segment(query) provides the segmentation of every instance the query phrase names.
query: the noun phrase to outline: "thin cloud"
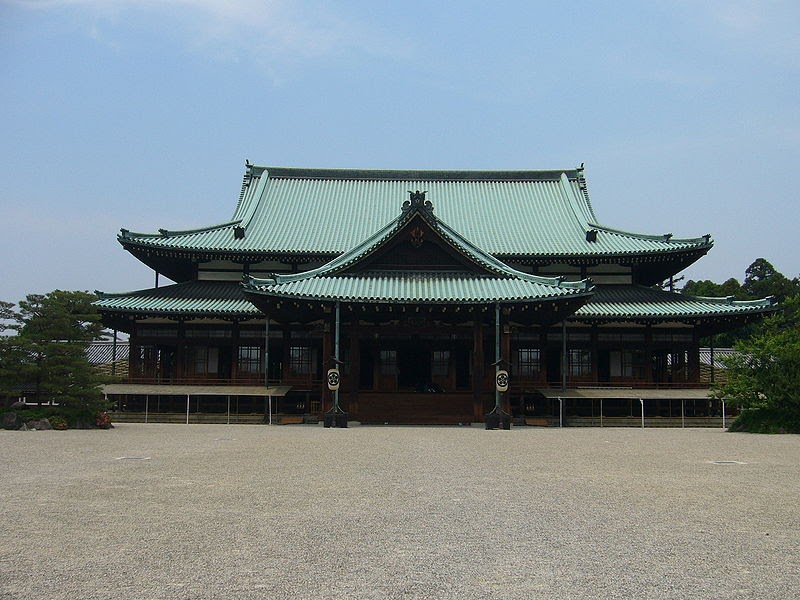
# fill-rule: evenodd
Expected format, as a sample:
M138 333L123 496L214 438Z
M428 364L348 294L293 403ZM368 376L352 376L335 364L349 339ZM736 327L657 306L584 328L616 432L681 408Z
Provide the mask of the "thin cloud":
M797 31L800 26L800 4L793 0L788 2L783 1L741 0L714 1L707 8L707 16L711 27L718 36L742 45L747 51L788 60L794 65L799 66L797 55L800 50L800 40L797 35Z
M207 52L222 60L251 61L270 70L303 62L316 62L364 56L401 60L411 57L411 46L408 41L384 30L379 26L333 12L325 3L314 1L254 0L18 0L14 4L33 10L43 11L68 10L86 20L87 34L114 45L113 38L105 29L118 26L130 16L149 27L167 30L169 35L178 35L189 48Z

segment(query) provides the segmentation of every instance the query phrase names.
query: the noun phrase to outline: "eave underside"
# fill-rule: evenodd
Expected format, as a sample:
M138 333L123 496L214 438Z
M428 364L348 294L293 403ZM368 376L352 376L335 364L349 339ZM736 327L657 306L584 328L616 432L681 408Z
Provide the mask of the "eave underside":
M302 265L315 262L327 262L335 259L340 255L333 253L301 253L259 252L245 253L212 249L165 249L122 242L125 249L150 268L176 282L187 282L195 277L198 264L213 261L227 261L241 265L250 265L266 262L277 262L289 265ZM662 282L693 264L709 251L705 249L638 255L628 254L614 255L498 255L494 257L504 262L533 267L544 267L556 264L563 264L579 268L596 266L604 264L615 264L633 268L637 283L648 286Z

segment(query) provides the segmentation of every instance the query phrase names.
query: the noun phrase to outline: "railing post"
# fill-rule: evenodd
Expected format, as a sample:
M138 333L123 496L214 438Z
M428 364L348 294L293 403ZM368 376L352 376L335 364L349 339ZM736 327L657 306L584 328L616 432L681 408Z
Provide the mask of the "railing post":
M725 403L724 399L725 398L721 399L722 407L722 428L726 430L726 424L725 407Z

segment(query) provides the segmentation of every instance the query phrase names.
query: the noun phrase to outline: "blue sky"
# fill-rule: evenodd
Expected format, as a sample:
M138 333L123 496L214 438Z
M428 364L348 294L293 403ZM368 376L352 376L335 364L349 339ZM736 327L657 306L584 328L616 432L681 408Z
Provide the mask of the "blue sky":
M684 274L690 279L743 279L745 267L763 255L788 277L800 273L797 166L800 158L800 2L573 2L356 2L216 0L0 0L0 253L0 299L10 301L56 288L119 291L151 287L154 275L120 247L115 238L120 226L136 231L191 228L227 220L235 209L245 158L257 164L330 167L449 169L522 169L571 168L585 161L593 204L603 224L633 231L689 237L712 233L717 246Z

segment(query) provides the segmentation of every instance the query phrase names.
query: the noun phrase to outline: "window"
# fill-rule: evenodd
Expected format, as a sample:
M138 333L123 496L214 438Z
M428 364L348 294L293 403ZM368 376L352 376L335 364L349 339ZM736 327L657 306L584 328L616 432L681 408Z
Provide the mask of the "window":
M664 333L654 332L652 338L654 342L692 342L693 337L691 333Z
M219 355L219 349L215 347L195 346L187 347L186 360L187 370L189 374L196 375L214 375L218 373Z
M598 334L598 341L601 342L632 343L645 343L645 335L642 333L612 333L604 332Z
M432 363L431 370L432 376L446 376L449 374L450 352L449 350L445 350L441 351L432 351Z
M517 354L518 376L534 376L538 374L540 370L540 358L541 360L540 350L535 348L519 348Z
M137 328L137 332L140 337L164 337L173 338L177 337L177 329L173 327L146 327L142 326Z
M243 374L256 374L263 373L263 366L261 356L264 349L259 346L239 346L238 367L239 372Z
M140 346L138 350L139 366L139 375L146 377L153 377L158 375L161 369L162 355L161 350L154 346Z
M397 350L381 350L379 355L380 361L380 373L383 375L395 375L397 372Z
M571 349L569 352L569 370L570 376L577 377L589 377L592 373L592 369L591 350L585 349Z
M311 349L307 346L290 346L289 366L292 373L302 375L307 375L312 373L312 358Z
M633 351L613 351L609 353L610 365L610 375L613 377L631 377L642 378L644 374L644 355L642 351L635 350Z
M207 337L216 338L228 338L232 337L232 330L224 328L204 327L187 327L185 331L185 337L190 338L203 338Z

